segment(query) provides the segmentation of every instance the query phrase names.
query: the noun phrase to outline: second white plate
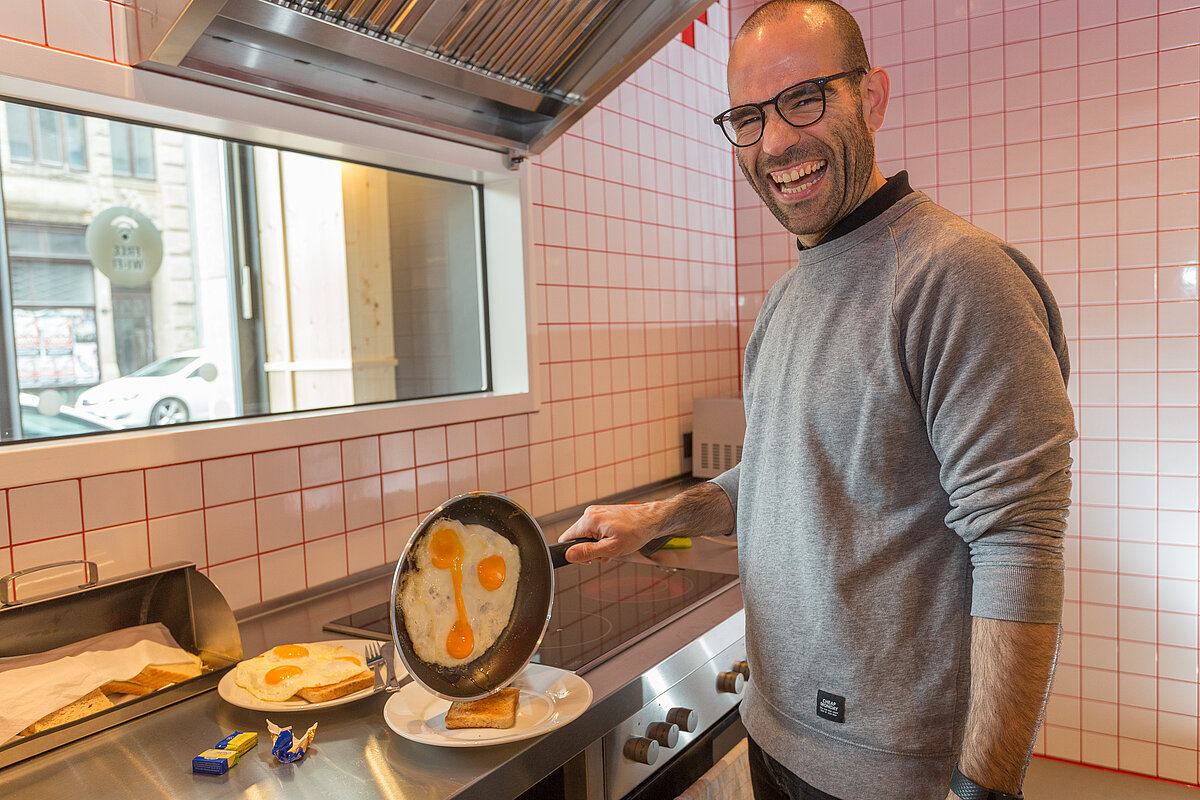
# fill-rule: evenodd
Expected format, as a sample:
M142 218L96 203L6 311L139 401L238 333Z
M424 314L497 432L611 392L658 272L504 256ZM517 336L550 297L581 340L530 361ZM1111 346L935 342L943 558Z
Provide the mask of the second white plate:
M451 702L431 694L415 683L410 683L389 698L384 708L385 723L397 734L412 741L444 747L477 747L516 741L538 736L575 719L590 706L593 691L587 682L573 673L550 666L531 664L510 684L520 689L516 723L509 729L480 728L448 729L445 724L445 715Z
M226 701L236 706L250 710L274 712L308 711L337 706L356 701L375 694L374 688L369 688L328 701L312 703L297 697L278 702L264 701L251 694L235 682L236 667L224 673L218 684L218 693ZM317 642L319 644L344 647L359 655L363 655L368 639L342 639ZM396 667L399 673L396 678L402 678L408 674L397 658Z

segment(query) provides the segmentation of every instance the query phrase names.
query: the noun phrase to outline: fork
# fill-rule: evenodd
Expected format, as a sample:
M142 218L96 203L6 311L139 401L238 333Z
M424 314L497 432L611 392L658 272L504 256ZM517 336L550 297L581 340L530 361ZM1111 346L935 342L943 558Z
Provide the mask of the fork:
M384 659L379 642L368 642L365 647L364 653L367 667L371 668L374 674L374 686L373 691L377 692L384 687L384 682L381 674L381 670L384 664Z

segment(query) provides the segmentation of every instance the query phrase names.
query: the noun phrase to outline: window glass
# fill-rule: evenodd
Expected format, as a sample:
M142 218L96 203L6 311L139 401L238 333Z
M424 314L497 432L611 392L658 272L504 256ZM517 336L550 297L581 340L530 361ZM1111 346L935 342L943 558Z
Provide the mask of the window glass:
M84 122L82 117L72 114L64 114L63 119L67 152L67 162L71 169L82 170L87 169L87 161Z
M10 153L30 153L25 164L15 157L0 177L4 216L0 234L1 319L12 318L13 330L0 332L0 434L5 441L480 392L490 388L481 185L169 130L5 102ZM70 169L46 170L48 153ZM26 130L25 144L11 131ZM41 416L29 414L30 397Z
M110 136L112 167L113 175L126 176L132 175L132 165L131 142L128 132L129 126L123 122L110 121Z
M40 163L48 165L57 165L63 163L63 146L60 113L51 110L37 109L37 159Z
M6 110L7 136L10 157L15 162L32 162L34 157L32 130L30 122L30 109L21 106L9 105Z

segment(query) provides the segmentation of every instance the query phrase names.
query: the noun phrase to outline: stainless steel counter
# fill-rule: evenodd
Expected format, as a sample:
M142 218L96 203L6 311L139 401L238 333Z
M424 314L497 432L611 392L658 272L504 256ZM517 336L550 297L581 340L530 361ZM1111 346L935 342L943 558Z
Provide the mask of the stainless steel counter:
M567 762L587 781L585 749L656 695L640 676L652 666L683 661L699 636L742 629L741 593L735 586L585 674L594 692L593 705L576 721L543 736L522 742L471 749L433 747L409 741L389 731L382 718L386 694L319 712L280 714L271 721L302 731L314 722L320 723L314 746L301 762L280 765L271 757L264 714L230 706L213 691L0 771L0 797L57 800L81 796L91 800L136 797L256 798L377 798L491 800L513 799ZM252 655L278 643L332 638L320 628L325 621L388 598L391 571L374 573L361 583L241 622L245 654ZM258 731L261 744L223 777L192 774L190 759L234 730ZM692 550L661 551L651 559L660 564L736 573L736 548L729 542L696 539ZM568 521L544 527L552 540Z

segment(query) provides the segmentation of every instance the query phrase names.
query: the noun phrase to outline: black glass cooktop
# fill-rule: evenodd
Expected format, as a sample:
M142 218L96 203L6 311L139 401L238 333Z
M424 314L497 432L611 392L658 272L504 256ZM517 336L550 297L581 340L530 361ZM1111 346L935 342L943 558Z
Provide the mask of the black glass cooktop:
M541 644L531 661L578 672L582 672L625 649L696 605L728 589L738 581L735 575L619 561L567 565L554 570L555 591L550 620ZM323 628L327 631L382 640L391 639L388 603L384 602L327 623Z

